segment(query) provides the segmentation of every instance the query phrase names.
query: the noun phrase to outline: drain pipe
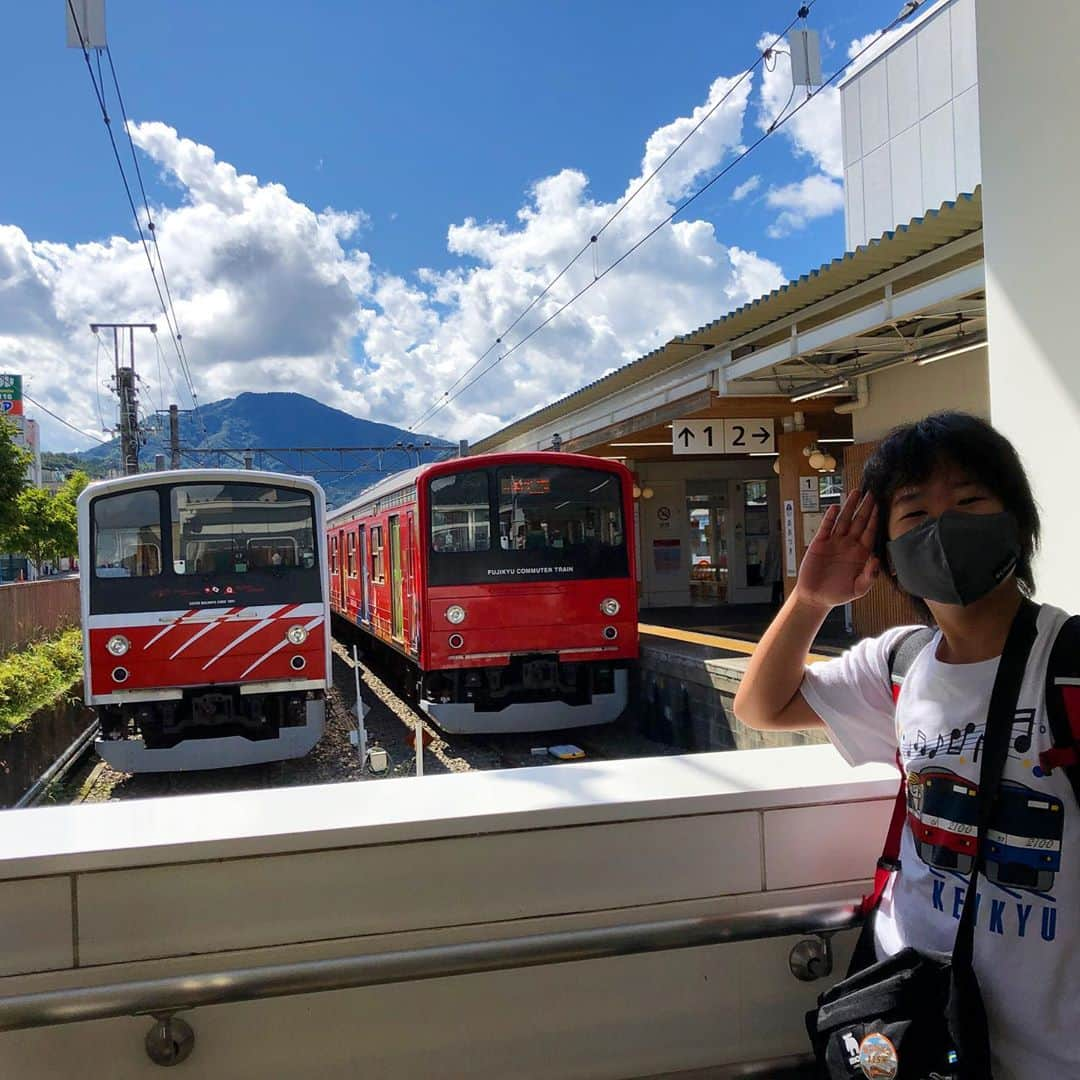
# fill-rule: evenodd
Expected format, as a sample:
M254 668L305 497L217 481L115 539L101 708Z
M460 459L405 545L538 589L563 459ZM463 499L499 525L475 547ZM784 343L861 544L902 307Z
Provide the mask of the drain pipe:
M855 381L856 389L856 397L854 401L840 403L834 407L834 412L838 414L849 414L865 408L869 403L868 375L858 375Z

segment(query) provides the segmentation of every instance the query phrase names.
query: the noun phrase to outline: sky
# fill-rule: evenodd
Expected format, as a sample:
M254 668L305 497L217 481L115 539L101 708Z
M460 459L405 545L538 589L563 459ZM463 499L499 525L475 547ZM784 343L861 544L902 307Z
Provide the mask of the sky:
M615 0L365 4L239 0L174 4L107 0L109 41L196 390L204 403L252 390L295 390L356 415L448 438L474 440L843 253L839 92L828 88L548 325L510 349L769 128L792 90L786 54L735 83L795 14L795 4L781 2L629 4ZM173 350L81 52L64 47L65 0L40 0L8 11L9 47L3 68L5 167L0 173L0 371L23 373L30 395L84 433L83 437L38 410L44 449L83 449L116 420L108 387L109 355L88 328L90 321L159 321L161 353L148 334L136 342L144 409L192 403ZM900 0L815 0L807 25L821 34L824 74L829 75L896 16ZM617 209L626 206L597 242L504 338L499 336ZM723 103L641 193L625 202L665 155L724 94ZM134 171L118 107L109 99L122 157L133 184ZM461 384L505 353L505 358L459 396Z

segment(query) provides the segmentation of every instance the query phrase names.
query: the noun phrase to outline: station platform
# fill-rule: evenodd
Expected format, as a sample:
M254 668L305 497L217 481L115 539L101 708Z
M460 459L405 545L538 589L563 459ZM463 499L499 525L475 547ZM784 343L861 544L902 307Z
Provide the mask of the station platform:
M641 654L638 723L644 734L694 752L812 744L826 741L821 734L796 732L766 733L747 728L737 721L731 705L752 653L776 611L771 605L726 606L646 609L640 613ZM820 662L840 653L857 639L844 634L842 619L830 619L814 643L811 662Z

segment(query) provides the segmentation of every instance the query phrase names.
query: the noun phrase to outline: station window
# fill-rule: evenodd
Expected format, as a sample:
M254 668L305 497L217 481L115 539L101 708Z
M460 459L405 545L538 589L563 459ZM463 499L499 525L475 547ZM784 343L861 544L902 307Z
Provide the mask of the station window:
M158 576L161 572L161 551L162 537L159 496L157 490L143 490L122 493L97 499L93 506L95 575L99 578L139 577Z
M331 574L338 574L338 537L335 533L331 538L330 552L331 568Z
M372 581L381 584L385 582L384 567L384 555L383 528L380 524L371 528L371 553Z
M357 573L356 560L356 532L350 532L347 536L347 577L356 577Z

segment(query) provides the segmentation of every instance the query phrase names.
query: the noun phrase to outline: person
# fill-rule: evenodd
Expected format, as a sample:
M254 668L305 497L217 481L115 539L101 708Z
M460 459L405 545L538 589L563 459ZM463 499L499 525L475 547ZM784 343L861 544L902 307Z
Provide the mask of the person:
M821 728L850 764L903 761L908 805L898 872L891 874L874 921L874 944L879 960L909 946L945 958L952 950L972 861L949 836L965 827L964 798L976 794L983 732L998 663L1012 620L1035 586L1031 564L1039 542L1039 516L1026 474L1014 447L989 424L961 413L940 413L894 430L865 465L861 488L827 513L800 566L794 590L757 647L733 705L738 720L765 730ZM1041 770L1040 753L1050 749L1044 685L1050 650L1067 615L1045 604L1037 612L1038 635L1027 661L1003 782L990 827L995 843L979 880L973 963L987 1011L995 1080L1080 1076L1080 923L1080 807L1065 769ZM912 628L897 628L860 642L839 658L806 668L805 657L830 608L864 596L882 573L911 598L937 631L913 660L894 703L888 656Z

